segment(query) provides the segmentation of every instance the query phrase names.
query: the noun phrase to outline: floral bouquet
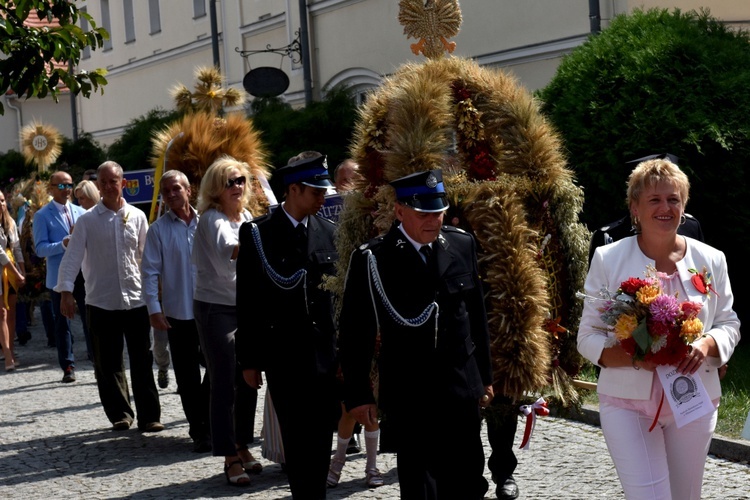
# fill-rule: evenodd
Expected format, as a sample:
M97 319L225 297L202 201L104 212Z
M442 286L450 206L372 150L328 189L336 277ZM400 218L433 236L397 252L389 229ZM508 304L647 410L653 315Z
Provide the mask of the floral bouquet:
M678 365L689 351L689 345L701 336L703 331L703 324L697 316L703 304L689 301L679 301L676 295L664 294L654 268L648 268L645 279L631 277L621 283L619 289L613 294L606 290L602 290L604 305L598 308L602 321L608 326L607 331L614 331L616 340L622 348L636 360L651 362L657 365Z

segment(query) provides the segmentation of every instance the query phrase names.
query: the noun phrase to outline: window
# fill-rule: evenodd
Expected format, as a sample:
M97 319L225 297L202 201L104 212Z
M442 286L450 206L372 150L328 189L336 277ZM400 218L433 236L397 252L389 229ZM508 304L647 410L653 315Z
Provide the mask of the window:
M159 0L149 0L150 27L150 34L155 34L161 32L160 12L159 5Z
M101 25L110 35L109 39L104 40L103 46L103 50L107 51L113 49L112 40L113 36L111 28L110 11L109 0L100 0L101 12Z
M134 11L133 10L133 0L124 0L123 4L124 8L125 36L125 42L128 43L135 41Z
M84 16L79 17L80 21L80 27L83 32L87 32L91 29L87 19ZM81 55L81 59L87 59L91 57L91 49L88 45L83 48ZM86 7L83 7L79 10L83 13L86 13L87 11Z
M206 9L205 0L193 0L194 12L194 18L198 18L201 17L206 16Z

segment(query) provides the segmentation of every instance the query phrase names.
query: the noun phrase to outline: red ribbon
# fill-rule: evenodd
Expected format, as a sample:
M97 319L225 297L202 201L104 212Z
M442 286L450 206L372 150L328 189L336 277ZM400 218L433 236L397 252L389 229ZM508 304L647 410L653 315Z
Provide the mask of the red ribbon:
M529 450L529 442L535 426L537 415L542 416L547 416L550 412L547 406L547 402L542 398L540 398L531 405L524 405L520 407L520 411L526 416L526 425L522 442L519 448Z
M662 389L662 393L659 405L657 411L657 412L651 425L649 429L650 433L655 427L657 425L661 410L663 405L664 399L664 392Z

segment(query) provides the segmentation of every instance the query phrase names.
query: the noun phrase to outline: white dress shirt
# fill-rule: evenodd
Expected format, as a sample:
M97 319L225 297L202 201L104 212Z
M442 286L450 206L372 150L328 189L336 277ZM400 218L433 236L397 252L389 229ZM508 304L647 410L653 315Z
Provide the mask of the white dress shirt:
M140 262L146 239L148 224L145 214L140 210L125 202L117 212L111 211L100 200L98 204L79 218L60 266L57 285L54 290L58 292L72 292L79 269L83 268L86 292L86 304L108 310L127 310L142 306Z
M196 278L196 267L191 261L191 254L199 217L194 209L190 207L193 217L189 225L172 211L167 212L149 227L141 265L143 285L143 297L150 315L162 312L168 317L180 320L193 320L193 297ZM161 278L161 305L159 299L159 278Z

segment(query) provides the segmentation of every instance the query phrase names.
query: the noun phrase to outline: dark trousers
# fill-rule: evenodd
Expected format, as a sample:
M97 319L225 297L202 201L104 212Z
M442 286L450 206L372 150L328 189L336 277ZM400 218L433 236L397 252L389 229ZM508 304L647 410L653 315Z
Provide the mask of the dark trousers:
M234 336L237 328L236 307L194 300L194 315L207 367L210 384L210 425L213 456L235 456L237 447L242 447L252 442L257 402L257 391L246 384L236 364Z
M481 421L478 400L435 398L441 402L433 407L429 416L420 425L428 439L422 440L414 439L414 417L419 410L412 403L404 404L396 412L388 410L385 417L389 422L389 430L395 433L398 448L397 463L401 500L422 500L483 499L489 485L484 476L484 456L481 435ZM445 436L446 432L451 433L452 452L446 453L445 442L438 436Z
M284 454L288 478L292 495L295 500L317 500L326 498L326 480L331 458L332 434L340 406L335 393L335 377L331 375L303 375L295 372L295 362L286 366L266 371L268 386L278 418L284 450Z
M74 339L70 327L70 321L60 312L61 297L60 293L50 290L54 322L54 334L58 357L58 363L64 372L68 367L75 368L75 363L73 349Z
M167 331L171 353L172 363L182 405L186 418L189 424L189 435L195 440L202 440L210 436L209 419L209 404L210 392L208 371L201 382L201 365L204 364L195 320L180 320L172 318L167 318L172 327Z
M93 361L94 357L93 346L90 333L89 332L85 299L85 282L81 271L79 272L74 284L74 289L72 294L79 310L81 322L86 344L88 359Z
M48 346L55 346L55 323L52 302L51 300L44 300L38 303L39 305L42 322L48 342Z
M517 466L518 462L513 450L514 439L517 428L519 411L518 404L510 398L502 396L497 396L492 401L489 414L486 420L487 424L488 440L492 450L488 463L488 467L492 474L493 481L501 486L514 472Z
M160 404L152 369L153 358L150 349L150 325L148 312L145 306L127 310L107 310L88 305L88 317L94 351L95 374L100 397L105 412L110 422L125 420L132 422L136 417L130 404L130 397L123 357L124 342L127 343L130 365L130 373L133 386L133 393L139 425L160 421Z

